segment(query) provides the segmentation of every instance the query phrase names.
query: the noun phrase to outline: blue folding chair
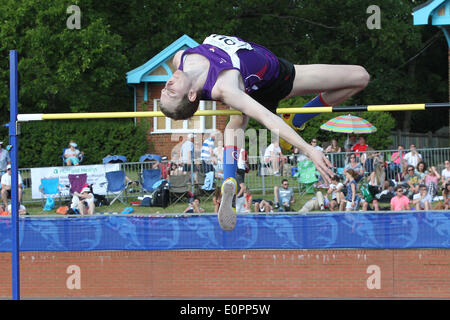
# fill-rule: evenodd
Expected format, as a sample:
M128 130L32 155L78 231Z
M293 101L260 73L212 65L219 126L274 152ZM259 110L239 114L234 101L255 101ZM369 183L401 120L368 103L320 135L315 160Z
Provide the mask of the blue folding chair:
M39 188L40 191L43 196L43 199L50 197L52 198L59 197L59 201L61 205L61 192L62 186L59 182L59 178L42 178L41 180L41 184Z
M111 206L117 199L124 204L123 195L124 193L127 201L127 186L125 182L125 178L126 176L125 171L121 170L118 171L114 171L106 172L105 174L107 182L107 192L108 196L111 193L115 195L114 199L110 202Z
M121 155L109 155L105 157L104 157L102 161L103 161L103 164L112 163L123 163L127 162L127 158L125 156Z
M161 171L158 169L145 169L142 171L140 185L141 183L141 191L142 195L145 192L150 192L154 190L153 185L157 182L161 180Z

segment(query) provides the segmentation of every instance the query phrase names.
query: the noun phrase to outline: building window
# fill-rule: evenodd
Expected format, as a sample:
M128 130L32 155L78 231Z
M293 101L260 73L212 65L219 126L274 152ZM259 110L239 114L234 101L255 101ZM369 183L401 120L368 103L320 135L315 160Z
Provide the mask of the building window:
M153 121L154 126L152 134L169 133L204 133L210 131L214 131L216 128L216 116L197 116L191 118L187 120L173 120L167 117L155 117ZM216 110L216 101L207 101L201 100L199 104L199 110ZM153 111L160 111L160 99L153 99Z

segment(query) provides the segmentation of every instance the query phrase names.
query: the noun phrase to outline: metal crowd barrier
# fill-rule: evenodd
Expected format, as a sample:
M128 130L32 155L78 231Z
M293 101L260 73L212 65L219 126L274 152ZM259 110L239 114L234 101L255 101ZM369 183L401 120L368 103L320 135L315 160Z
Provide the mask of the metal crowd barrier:
M286 161L279 175L274 175L273 171L269 166L265 166L264 160L259 156L249 156L250 170L245 176L245 185L253 192L260 192L263 194L273 194L273 186L280 186L283 179L288 179L290 185L295 190L301 186L298 179L293 176L297 167L298 160L302 159L301 155L285 155ZM395 179L396 173L404 171L402 165L397 171L391 170L389 166L391 155L398 150L376 150L363 152L358 160L361 160L361 156L366 158L365 175L366 179L372 170L369 164L375 156L380 156L386 165L386 179ZM444 160L450 160L450 147L446 148L436 148L430 149L424 148L416 150L422 155L424 161L428 167L435 166L440 173L444 166ZM140 175L143 169L150 169L156 163L146 162L127 162L121 164L121 169L125 170L128 177L134 181L139 181ZM40 199L31 199L31 168L18 169L24 181L24 191L23 202L27 203L35 201L43 201ZM348 158L351 153L342 152L340 153L326 153L326 155L334 166L334 171L339 174L348 162ZM192 167L191 178L193 193L196 180L196 172L202 170L201 161L196 159ZM168 166L173 163L182 168L180 163L167 160L162 162L159 166ZM220 174L220 169L216 173L216 179L221 181ZM134 186L130 186L131 192L136 192L138 187ZM404 151L405 155L409 150Z

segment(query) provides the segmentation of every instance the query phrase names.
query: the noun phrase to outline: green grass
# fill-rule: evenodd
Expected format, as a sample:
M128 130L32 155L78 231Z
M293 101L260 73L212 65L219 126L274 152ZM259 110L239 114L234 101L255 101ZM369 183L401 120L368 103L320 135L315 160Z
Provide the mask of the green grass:
M128 195L128 204L126 205L117 200L111 206L102 206L96 208L96 213L105 212L121 212L128 206L133 207L134 211L133 214L140 214L144 215L148 214L181 213L188 207L187 199L178 202L178 203L170 205L166 208L154 207L131 206L130 201L139 201L136 196L132 196ZM59 205L59 201L55 200L55 209L52 211L43 211L43 206L42 202L25 203L27 210L30 215L50 215L56 214L56 209ZM293 210L296 211L300 210L304 203L312 197L310 194L300 197L296 193L296 200L293 206ZM214 208L212 199L206 200L206 198L200 198L201 202L201 206L206 212L210 213L214 212ZM261 198L273 201L273 194L266 192L265 196L262 193L254 192L252 194L253 198Z

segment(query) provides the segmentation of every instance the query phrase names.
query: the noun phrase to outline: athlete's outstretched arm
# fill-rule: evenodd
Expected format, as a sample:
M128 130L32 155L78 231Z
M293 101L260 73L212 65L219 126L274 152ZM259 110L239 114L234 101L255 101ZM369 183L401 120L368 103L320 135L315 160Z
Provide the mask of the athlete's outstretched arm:
M236 88L230 88L228 89L221 89L221 99L224 103L233 108L240 111L264 125L267 128L272 131L278 130L279 136L294 146L299 148L301 152L309 157L314 163L317 169L325 180L325 181L330 182L331 178L334 174L331 170L332 165L322 152L314 148L303 139L278 116L272 113L240 89Z

